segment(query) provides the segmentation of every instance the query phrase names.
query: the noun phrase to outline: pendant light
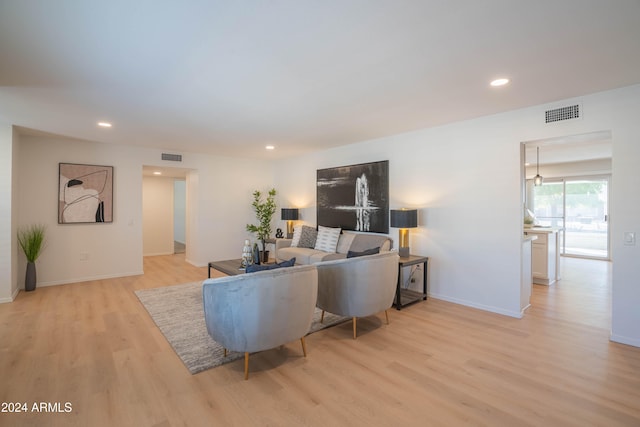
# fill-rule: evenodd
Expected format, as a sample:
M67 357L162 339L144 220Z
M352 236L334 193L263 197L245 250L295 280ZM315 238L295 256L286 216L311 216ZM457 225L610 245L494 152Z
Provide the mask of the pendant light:
M543 181L543 177L539 174L539 147L536 147L537 151L537 155L536 168L537 173L535 177L534 178L534 184L535 186L539 186L542 185Z

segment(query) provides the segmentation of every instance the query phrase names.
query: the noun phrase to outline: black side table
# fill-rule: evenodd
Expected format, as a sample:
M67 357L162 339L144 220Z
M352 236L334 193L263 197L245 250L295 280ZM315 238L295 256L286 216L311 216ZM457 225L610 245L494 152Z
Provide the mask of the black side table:
M398 310L407 305L418 301L427 299L428 267L428 257L411 255L408 257L403 257L399 258L398 269L398 279L395 299L394 304ZM402 285L404 281L403 272L403 267L423 264L423 293L403 288Z

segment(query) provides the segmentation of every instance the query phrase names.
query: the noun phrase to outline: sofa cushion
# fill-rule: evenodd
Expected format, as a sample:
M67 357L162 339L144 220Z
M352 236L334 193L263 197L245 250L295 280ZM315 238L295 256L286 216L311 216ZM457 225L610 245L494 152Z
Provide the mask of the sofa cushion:
M304 225L303 224L301 232L301 236L297 247L306 248L314 248L316 243L318 231L315 228Z
M346 254L334 253L330 253L322 251L317 251L317 253L310 256L309 259L311 264L327 261L346 258Z
M299 264L312 264L311 257L314 255L319 254L326 255L326 252L318 251L314 249L308 248L299 248L286 247L279 249L277 255L278 259L289 259L296 256L296 262Z
M252 264L246 267L245 270L246 273L250 273L259 271L272 270L280 268L289 267L294 266L296 258L294 257L286 261L283 261L279 263L271 264L262 264L258 265L256 264Z
M335 253L340 235L341 228L334 228L319 226L318 229L318 233L316 243L314 249L319 250L331 253Z
M340 236L338 242L337 249L336 247L336 252L341 254L345 254L349 251L353 241L356 235L355 233L347 232L343 232Z
M297 258L296 264L310 264L344 258L346 258L348 251L361 252L370 249L379 247L380 252L386 252L391 251L392 241L389 237L385 235L344 231L339 238L336 253L332 253L316 250L312 248L290 247L292 239L276 239L276 259L280 261L289 259L293 257ZM307 226L310 229L315 231L315 229ZM300 229L302 232L302 225Z
M377 248L373 248L358 252L354 251L348 251L346 258L352 258L370 255L378 254L380 251L380 247L375 247Z
M380 251L383 252L391 250L392 241L389 237L385 235L371 234L362 234L358 233L355 237L351 246L348 250L359 252L376 247L380 247Z

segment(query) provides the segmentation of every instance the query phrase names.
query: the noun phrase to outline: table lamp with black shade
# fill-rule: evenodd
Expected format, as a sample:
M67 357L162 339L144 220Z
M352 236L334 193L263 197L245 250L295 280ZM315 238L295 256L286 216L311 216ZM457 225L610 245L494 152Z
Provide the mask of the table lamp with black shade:
M292 238L294 229L293 222L299 219L299 208L281 208L281 219L287 221L287 238L290 239Z
M404 258L409 257L410 253L409 244L409 228L417 228L417 209L403 209L390 211L390 227L399 228L399 256Z

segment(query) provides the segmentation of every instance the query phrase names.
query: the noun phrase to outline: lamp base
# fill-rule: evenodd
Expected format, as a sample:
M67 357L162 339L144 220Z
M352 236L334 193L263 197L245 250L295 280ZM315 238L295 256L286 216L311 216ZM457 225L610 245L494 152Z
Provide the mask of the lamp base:
M398 252L400 257L405 258L406 258L410 256L410 248L408 247L399 247Z
M293 220L287 220L287 239L292 239L294 231L294 227Z

